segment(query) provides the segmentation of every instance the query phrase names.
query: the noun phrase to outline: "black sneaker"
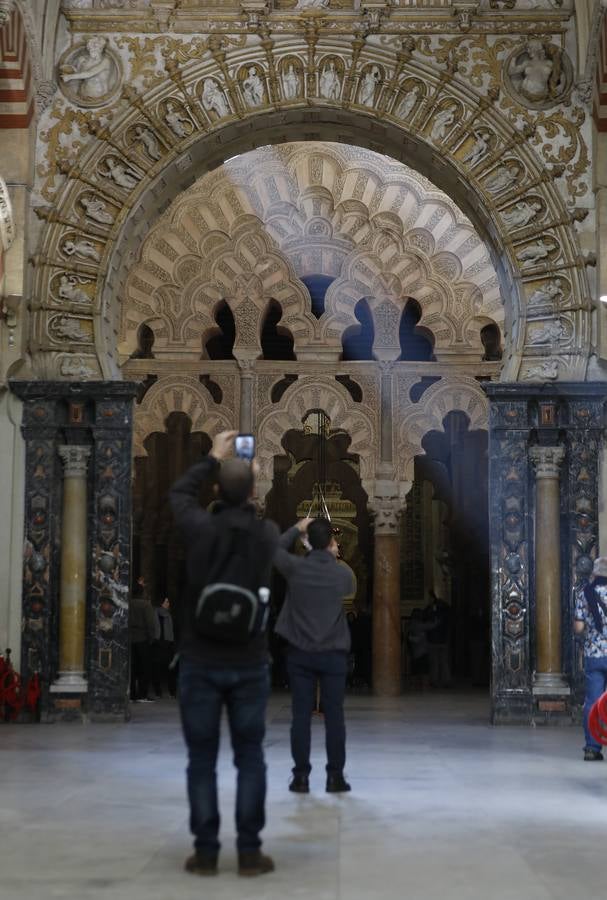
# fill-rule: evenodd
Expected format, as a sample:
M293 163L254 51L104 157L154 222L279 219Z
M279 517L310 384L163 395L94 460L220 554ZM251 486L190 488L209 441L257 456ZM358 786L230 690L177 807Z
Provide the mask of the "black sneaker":
M309 776L302 774L294 774L289 786L289 791L302 794L309 793Z
M268 856L264 855L260 850L255 851L243 851L238 853L238 875L244 877L252 877L268 873L274 871L275 867L273 860Z
M584 748L584 761L603 761L604 759L603 753L599 750L596 750L592 748Z
M217 855L207 855L197 851L185 860L184 868L187 872L201 876L214 876L218 874L218 860Z
M326 791L330 793L337 793L348 792L351 790L351 786L346 781L342 774L337 775L335 774L327 774Z

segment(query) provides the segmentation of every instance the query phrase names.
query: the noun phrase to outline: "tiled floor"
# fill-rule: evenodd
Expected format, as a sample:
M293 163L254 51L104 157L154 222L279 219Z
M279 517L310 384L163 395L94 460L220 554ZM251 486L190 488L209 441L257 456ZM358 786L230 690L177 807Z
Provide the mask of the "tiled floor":
M257 880L236 878L233 823L234 778L227 739L223 741L220 768L224 847L219 878L202 880L183 873L182 863L190 848L184 792L185 756L175 707L167 703L135 707L132 723L119 725L0 726L0 897L4 900L199 900L335 900L404 898L408 900L538 900L604 897L607 874L607 763L584 763L581 758L582 735L578 729L491 728L487 723L487 703L481 695L408 696L392 702L357 696L348 700L349 756L347 771L353 786L352 795L334 796L324 794L322 724L315 721L315 765L309 797L289 794L288 697L273 698L266 746L270 777L265 848L276 858L277 872Z

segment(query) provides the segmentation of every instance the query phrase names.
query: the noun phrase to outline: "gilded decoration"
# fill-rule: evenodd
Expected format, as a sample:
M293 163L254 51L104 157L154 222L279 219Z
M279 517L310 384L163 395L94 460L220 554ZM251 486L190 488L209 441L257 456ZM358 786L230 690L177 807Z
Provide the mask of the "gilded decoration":
M188 181L205 171L203 142L224 156L245 149L254 122L257 144L263 139L264 121L282 108L283 134L302 117L312 108L334 110L364 131L375 118L384 129L360 138L387 146L388 135L405 134L393 144L450 194L460 183L505 269L496 274L513 309L505 376L511 379L543 364L544 344L527 340L526 303L550 279L567 280L566 299L559 299L560 313L568 310L575 337L558 343L558 378L583 379L589 351L590 284L576 233L593 230L593 216L580 225L592 203L588 145L591 121L571 85L571 64L565 48L566 14L545 7L539 16L517 7L505 24L498 11L468 9L447 21L440 12L443 5L425 6L423 22L412 6L357 10L349 3L337 5L295 9L296 3L249 6L201 3L150 13L129 7L129 17L112 17L111 9L65 11L76 42L58 61L65 101L57 101L41 115L37 190L47 223L35 276L34 320L45 319L51 281L62 284L62 302L83 303L91 285L69 280L86 276L76 266L93 267L95 347L113 354L113 323L124 313L112 307L111 291L124 288L128 271L140 256L145 233ZM326 243L309 249L305 266L317 260L340 281L328 298L327 322L302 324L301 312L285 311L282 325L299 331L299 349L313 338L336 351L349 318L339 312L360 288L373 289L376 250L369 234L369 248L339 245L332 216L305 213L304 235ZM487 286L473 279L483 266L476 260L459 276L470 285L449 285L453 260L435 260L437 280L422 307L440 353L456 340L471 341L467 322L487 299ZM394 247L408 234L411 274L420 260L436 254L429 236L407 226L399 237L387 226ZM356 249L361 259L354 278L343 281L344 259ZM169 191L156 209L150 181L160 176ZM164 310L178 307L176 287L164 287ZM392 266L386 274L404 290L411 281ZM134 327L150 315L134 308L127 314ZM124 72L126 86L120 93L121 72L107 63L115 58ZM103 105L97 120L81 107ZM33 327L44 343L45 323L36 320ZM115 273L111 289L104 275L110 265ZM297 251L293 247L288 258L297 271ZM348 211L350 227L357 233L354 212ZM117 371L100 359L107 376ZM133 215L148 224L134 229ZM445 304L452 306L452 320L444 316ZM105 322L98 314L101 309L112 310ZM335 118L332 133L342 136ZM397 250L384 249L396 260Z

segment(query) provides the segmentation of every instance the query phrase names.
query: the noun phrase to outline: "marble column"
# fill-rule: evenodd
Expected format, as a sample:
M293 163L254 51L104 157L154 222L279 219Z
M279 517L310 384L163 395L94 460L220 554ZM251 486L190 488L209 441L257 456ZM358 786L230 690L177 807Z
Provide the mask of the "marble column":
M60 445L58 451L64 466L64 479L62 512L59 632L59 677L51 687L51 692L65 692L84 693L89 689L85 677L84 653L85 643L87 565L87 466L91 451L90 447L79 445Z
M241 433L251 433L253 430L253 388L255 375L254 372L254 360L246 359L239 359L238 364L240 371L240 414L239 429Z
M560 490L559 480L560 468L565 456L565 448L558 446L533 446L528 453L534 465L536 476L535 555L536 636L536 670L533 693L568 694L569 689L562 673L561 616L561 593Z
M373 615L373 681L374 693L379 696L398 696L401 692L400 554L400 542L399 519L402 512L403 502L391 499L378 499L370 505L375 517Z

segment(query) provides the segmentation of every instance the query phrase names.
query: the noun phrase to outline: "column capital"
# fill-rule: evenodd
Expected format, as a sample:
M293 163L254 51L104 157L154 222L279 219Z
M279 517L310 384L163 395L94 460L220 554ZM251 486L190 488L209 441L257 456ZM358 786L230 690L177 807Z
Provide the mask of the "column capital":
M237 360L237 364L240 371L241 377L245 378L247 377L252 378L255 374L255 358L243 358L239 357Z
M15 5L14 0L0 0L0 29L4 26L10 17L12 11Z
M405 501L400 497L383 497L371 497L367 505L374 520L374 528L376 535L395 535L399 534L400 518L405 509Z
M91 452L91 447L84 445L60 445L58 448L58 453L64 465L64 476L68 478L86 477L88 462Z
M536 479L558 479L560 467L565 457L565 448L560 446L544 446L536 445L529 448L529 456L536 469Z

